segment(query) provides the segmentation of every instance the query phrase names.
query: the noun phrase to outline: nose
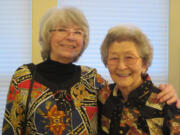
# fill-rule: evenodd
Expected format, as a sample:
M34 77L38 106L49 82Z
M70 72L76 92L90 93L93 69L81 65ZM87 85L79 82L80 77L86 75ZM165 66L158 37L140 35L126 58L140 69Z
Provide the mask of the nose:
M75 40L75 37L74 32L70 31L66 34L68 35L66 36L68 40Z
M117 68L121 70L125 69L127 67L124 61L125 60L119 60Z

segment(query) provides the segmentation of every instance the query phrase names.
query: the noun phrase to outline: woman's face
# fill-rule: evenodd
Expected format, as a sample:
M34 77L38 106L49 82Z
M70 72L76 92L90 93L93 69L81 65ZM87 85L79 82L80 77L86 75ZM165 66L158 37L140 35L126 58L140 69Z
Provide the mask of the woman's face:
M65 64L73 62L74 60L80 53L83 48L84 34L84 33L80 28L76 26L68 27L64 27L58 26L60 27L56 27L56 29L54 29L50 30L51 34L50 43L50 56L51 60L57 61Z
M141 73L146 71L146 67L144 66L141 58L134 42L130 41L116 42L115 40L110 46L108 51L107 66L113 81L117 84L117 86L121 89L125 88L126 89L132 90L139 86L142 82Z

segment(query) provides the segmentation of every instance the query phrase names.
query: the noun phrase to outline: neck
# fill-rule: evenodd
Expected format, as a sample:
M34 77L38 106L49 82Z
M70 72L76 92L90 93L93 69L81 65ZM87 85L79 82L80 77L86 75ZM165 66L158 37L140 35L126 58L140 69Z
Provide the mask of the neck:
M60 58L56 58L52 56L50 56L50 60L64 64L69 64L73 62L73 59L70 59L66 58L68 59L64 58L65 59Z
M128 100L128 96L131 92L132 91L134 90L124 89L121 88L121 92L124 99L126 102Z
M143 81L141 77L140 80L133 84L133 85L126 87L124 87L118 86L119 91L120 90L125 101L129 100L128 99L129 94L133 91L139 86L141 85Z

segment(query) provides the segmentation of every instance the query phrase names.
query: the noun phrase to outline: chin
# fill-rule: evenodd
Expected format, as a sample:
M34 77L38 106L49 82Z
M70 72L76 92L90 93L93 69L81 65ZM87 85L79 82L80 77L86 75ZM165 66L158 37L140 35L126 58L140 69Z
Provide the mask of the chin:
M119 88L124 88L129 87L129 85L118 85Z
M119 86L117 87L123 87L123 88L131 86L130 85L130 84L126 82L123 83L121 80L121 83L115 83Z

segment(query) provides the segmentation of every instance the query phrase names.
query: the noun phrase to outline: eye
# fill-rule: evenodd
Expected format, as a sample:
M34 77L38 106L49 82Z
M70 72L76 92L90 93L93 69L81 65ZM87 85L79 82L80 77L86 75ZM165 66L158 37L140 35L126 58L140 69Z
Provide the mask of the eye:
M138 58L139 57L131 56L125 56L124 61L127 65L132 65L136 63Z
M129 58L129 60L134 59L136 58L132 56L125 56L126 57L124 58L128 60Z
M59 32L67 32L67 30L63 28L60 28L56 30Z
M120 59L117 57L111 57L110 60L114 61Z
M81 31L75 31L74 34L78 35L82 35L84 33Z

